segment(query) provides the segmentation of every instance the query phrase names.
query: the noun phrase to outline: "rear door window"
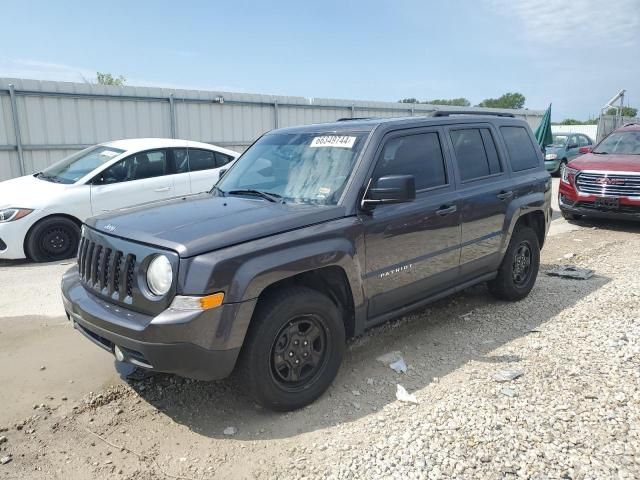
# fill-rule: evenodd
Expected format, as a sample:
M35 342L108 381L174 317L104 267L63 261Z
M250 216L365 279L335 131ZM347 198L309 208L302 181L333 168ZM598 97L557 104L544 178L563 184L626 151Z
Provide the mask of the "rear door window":
M216 168L216 159L213 151L193 149L188 150L190 172L192 172L211 169Z
M500 128L508 152L512 170L516 172L538 167L540 163L538 152L531 140L530 136L524 127L510 126L505 126Z
M500 173L503 171L498 155L494 140L490 130L486 128L471 128L450 131L450 135L453 146L460 175L462 181L468 181Z

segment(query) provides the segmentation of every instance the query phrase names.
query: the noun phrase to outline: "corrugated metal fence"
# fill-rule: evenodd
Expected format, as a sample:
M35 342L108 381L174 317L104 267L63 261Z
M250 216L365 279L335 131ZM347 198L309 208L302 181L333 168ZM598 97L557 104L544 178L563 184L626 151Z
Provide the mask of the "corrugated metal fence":
M617 128L618 128L629 123L635 123L640 124L640 117L629 117L607 116L603 115L599 117L598 128L597 141L601 141L604 137Z
M143 137L172 137L211 143L242 151L264 132L276 128L296 125L327 122L346 117L386 117L423 115L438 109L445 110L450 108L431 105L325 99L189 90L175 90L147 87L118 87L76 83L0 78L0 181L21 175L39 171L72 152L90 145L116 139ZM543 112L528 110L494 110L512 113L528 121L533 129L538 125Z

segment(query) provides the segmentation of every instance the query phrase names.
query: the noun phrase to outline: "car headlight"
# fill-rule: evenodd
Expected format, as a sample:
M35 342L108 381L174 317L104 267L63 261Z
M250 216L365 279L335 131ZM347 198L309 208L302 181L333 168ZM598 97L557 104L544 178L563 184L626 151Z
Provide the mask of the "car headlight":
M167 294L171 287L173 280L173 272L171 264L166 256L162 255L158 255L151 261L147 270L147 285L153 294L160 296Z
M557 158L557 154L555 153L550 153L545 155L545 160L556 160Z
M575 177L580 171L576 169L571 168L567 166L563 166L565 167L561 169L561 181L565 183L570 184Z
M0 210L0 223L3 223L17 220L24 217L34 211L32 209L18 208L8 208Z

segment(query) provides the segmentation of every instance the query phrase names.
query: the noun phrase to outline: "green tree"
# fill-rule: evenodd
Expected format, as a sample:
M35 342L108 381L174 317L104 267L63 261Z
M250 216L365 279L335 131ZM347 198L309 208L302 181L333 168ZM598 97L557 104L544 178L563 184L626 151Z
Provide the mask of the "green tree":
M638 110L635 108L634 108L626 106L622 107L622 115L626 117L636 117L637 115ZM618 115L617 114L617 108L611 108L607 110L606 114L612 116Z
M109 73L105 73L97 72L96 76L98 84L103 85L124 86L126 79L123 75L116 77Z
M446 99L440 99L428 100L422 103L426 104L439 105L456 106L469 107L471 104L469 100L465 98L461 97L462 98Z
M398 101L398 103L409 103L414 104L421 103L415 98L406 98Z
M559 125L582 125L585 124L581 121L575 119L569 118L567 118L560 122Z
M491 98L483 100L480 104L476 105L479 107L495 108L516 109L520 109L524 107L525 101L525 97L520 93L514 92L512 93L507 93L498 98Z

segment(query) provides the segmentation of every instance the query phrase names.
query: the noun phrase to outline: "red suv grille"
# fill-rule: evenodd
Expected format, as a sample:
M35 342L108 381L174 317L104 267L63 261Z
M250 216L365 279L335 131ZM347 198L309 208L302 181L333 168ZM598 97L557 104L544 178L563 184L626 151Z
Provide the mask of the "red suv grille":
M602 195L640 197L640 175L601 173L594 173L584 172L577 175L575 183L577 188L580 192L595 195Z

